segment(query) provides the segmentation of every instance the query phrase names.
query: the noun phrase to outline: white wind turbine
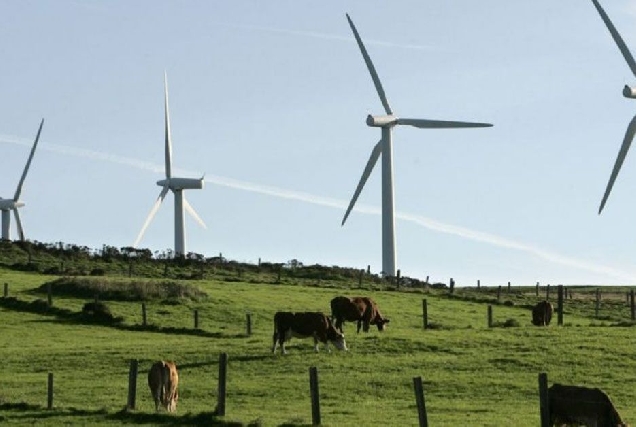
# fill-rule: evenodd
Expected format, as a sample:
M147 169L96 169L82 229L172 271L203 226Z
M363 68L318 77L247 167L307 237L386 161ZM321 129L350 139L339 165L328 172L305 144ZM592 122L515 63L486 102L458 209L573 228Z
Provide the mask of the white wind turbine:
M624 161L633 139L636 132L636 116L634 116L628 126L624 138L623 142L618 154L602 200L599 209L598 213L601 213L606 203L615 181ZM632 72L636 77L636 62L630 52L625 43L616 29L610 19L597 0L592 0L597 10L604 22ZM636 98L636 87L632 87L625 85L622 92L624 97L633 99Z
M347 18L375 86L377 92L387 115L367 115L366 122L368 126L381 128L381 138L372 151L361 178L342 221L342 225L344 225L380 155L382 155L382 267L384 276L396 276L395 231L393 181L392 146L392 128L397 125L407 125L419 128L452 128L489 127L493 124L405 118L399 118L393 114L377 73L356 28L348 14Z
M0 210L2 213L2 229L1 238L4 240L11 240L10 223L10 216L12 210L15 217L19 238L22 242L25 240L23 228L18 209L24 206L26 204L19 200L24 182L38 143L43 125L44 119L42 119L33 146L14 195L13 199L4 199L0 198Z
M166 178L157 182L157 185L163 187L157 199L144 223L140 232L132 247L137 247L150 223L154 217L169 190L173 192L175 200L174 212L175 216L175 246L174 251L177 256L186 255L186 244L184 214L184 209L204 228L206 228L205 224L187 201L182 190L191 189L202 189L204 186L204 179L180 178L172 176L172 149L170 128L168 98L167 76L164 74L165 108L165 170Z

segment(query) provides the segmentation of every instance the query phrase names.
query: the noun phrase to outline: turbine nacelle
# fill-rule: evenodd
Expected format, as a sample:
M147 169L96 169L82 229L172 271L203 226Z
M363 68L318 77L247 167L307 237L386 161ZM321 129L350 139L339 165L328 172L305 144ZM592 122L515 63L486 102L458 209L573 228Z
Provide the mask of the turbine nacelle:
M8 210L18 208L25 206L25 203L20 201L15 201L11 199L0 199L0 210Z
M371 127L391 127L396 125L398 121L398 118L392 114L375 116L369 114L366 119L366 124Z
M203 189L204 185L204 179L186 178L167 178L156 182L158 186L167 187L173 190L196 189Z
M627 85L625 85L623 89L623 96L627 98L636 99L636 87L631 87Z

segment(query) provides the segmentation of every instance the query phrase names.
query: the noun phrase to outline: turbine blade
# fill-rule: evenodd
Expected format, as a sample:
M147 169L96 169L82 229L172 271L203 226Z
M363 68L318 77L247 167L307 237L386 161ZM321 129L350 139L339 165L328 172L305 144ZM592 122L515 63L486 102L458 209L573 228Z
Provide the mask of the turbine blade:
M389 116L393 114L387 99L383 88L378 75L356 28L348 14L346 14L347 19L356 39L358 45L371 76L378 94L386 112Z
M21 193L23 184L24 182L29 168L37 146L40 136L43 125L44 119L42 119L32 148L24 170L16 190L14 197L14 201L18 201Z
M599 209L599 214L601 213L609 196L615 181L629 149L636 132L636 115L629 124L621 147L616 160L602 200Z
M468 122L452 121L431 120L423 119L418 119L400 118L396 120L398 125L407 125L416 127L421 128L468 128L487 127L491 127L494 125L487 123Z
M358 185L351 200L343 219L341 225L344 225L363 188L377 161L379 157L382 152L382 140L380 140L373 149L370 157L364 170Z
M622 38L614 26L612 22L606 13L597 0L592 0L599 14L605 23L610 33L622 54L631 70L636 77L636 62L633 57Z
M154 217L165 197L170 187L165 186L160 193L143 225L132 247L137 247L143 236L147 228Z
M164 83L165 105L165 168L166 178L171 178L172 151L170 126L169 111L168 91L167 78L167 73L164 72Z
M202 228L207 229L207 227L203 221L192 207L184 196L183 200L184 204L184 207L189 214L197 221Z
M14 208L13 210L16 222L16 224L20 241L24 241L25 240L23 228L20 216L18 210L18 208Z

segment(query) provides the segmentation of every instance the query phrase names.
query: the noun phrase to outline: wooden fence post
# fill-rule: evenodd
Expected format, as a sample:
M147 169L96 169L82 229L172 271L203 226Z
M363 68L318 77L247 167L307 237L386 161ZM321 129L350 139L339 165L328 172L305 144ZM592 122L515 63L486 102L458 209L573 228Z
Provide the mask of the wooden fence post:
M508 281L507 293L510 294L511 288L511 283L512 282Z
M557 297L558 295L557 304L558 326L563 326L563 305L564 289L563 285L558 285L558 290Z
M427 299L423 299L422 301L423 319L423 328L426 329L428 328L428 316L427 303Z
M630 292L630 303L631 315L631 319L632 321L636 320L636 316L635 297L635 291L632 289Z
M422 381L421 377L414 377L413 379L415 395L418 410L419 422L419 427L428 427L426 410L425 405L425 401L424 397Z
M450 278L449 285L450 290L450 294L453 294L454 292L455 282L453 278Z
M477 283L477 289L479 292L480 288L480 281L478 278Z
M48 373L47 390L47 409L49 410L53 409L53 382L54 376L53 378L53 373Z
M429 277L427 274L426 280L425 284L426 282L428 285L429 281Z
M550 295L550 284L547 284L546 291L546 301L549 301Z
M498 303L500 301L501 291L501 285L498 286L497 295L497 299Z
M367 274L371 274L371 272L370 265L367 265Z
M546 373L541 373L538 375L539 389L540 413L541 427L550 427L550 414L549 407L547 375Z
M309 367L310 381L310 391L311 401L312 421L312 425L320 425L321 423L320 405L318 375L316 367Z
M138 364L138 360L134 359L130 361L129 374L128 394L127 407L128 410L134 410L136 406L136 392L137 386Z
M364 269L361 269L359 273L359 288L362 288L363 278L364 273Z
M199 329L199 320L198 311L196 308L194 311L194 329Z
M600 292L600 288L597 288L596 293L595 312L595 316L597 319L599 315L600 303L601 297Z
M147 319L146 304L144 303L142 303L142 326L144 326L144 328L147 324Z
M489 304L487 308L487 312L488 326L490 328L492 328L493 322L493 312L492 305Z
M246 314L246 333L249 337L252 333L252 325L251 314L252 313L248 312Z
M4 283L4 298L7 298L8 296L8 285L9 287L8 283Z
M225 416L226 410L226 390L227 368L227 364L228 358L227 353L221 353L219 359L219 367L218 390L217 405L215 413L219 416Z
M539 297L539 282L536 282L536 287L535 289L536 297Z
M401 282L401 273L400 269L397 270L396 283L397 289L399 290Z

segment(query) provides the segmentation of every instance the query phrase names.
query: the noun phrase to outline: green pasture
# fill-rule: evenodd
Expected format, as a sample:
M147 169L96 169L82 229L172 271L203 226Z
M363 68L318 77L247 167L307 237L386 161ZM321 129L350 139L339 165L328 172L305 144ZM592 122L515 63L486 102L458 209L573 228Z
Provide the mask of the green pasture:
M452 296L446 290L402 289L374 284L373 288L358 289L358 282L281 281L247 274L231 281L209 278L180 282L204 292L208 297L193 299L154 299L146 301L148 328L141 328L141 301L104 301L123 322L110 326L91 324L62 313L80 312L88 299L53 293L53 307L60 311L46 313L0 305L0 356L4 364L0 374L0 422L16 425L56 426L61 425L255 425L270 426L311 424L309 367L318 368L322 421L325 426L400 426L419 425L412 378L422 376L430 426L539 426L538 373L547 371L549 383L557 382L601 388L609 394L625 421L636 422L636 388L631 387L636 375L635 339L624 289L615 288L605 293L599 318L595 317L594 288L572 288L573 298L565 301L565 326L556 326L556 314L549 328L532 327L529 306L546 296L536 297L534 287L514 288L510 294L503 290L498 302L494 287L479 290L458 288ZM274 312L280 310L329 312L330 298L339 295L371 295L391 322L387 331L355 334L355 324L344 324L349 352L314 353L312 340L291 340L286 356L271 353ZM145 374L154 360L175 359L180 372L180 397L176 414L155 414ZM0 284L9 282L9 296L25 302L48 298L36 288L58 277L0 268ZM229 354L226 417L212 415L216 404L219 353ZM122 411L127 401L129 360L140 360L136 410ZM47 373L54 373L54 409L47 410ZM422 329L422 299L426 299L430 329ZM495 327L487 328L487 305L492 304ZM246 315L251 313L252 335L246 335ZM194 330L194 309L199 313L199 330ZM96 278L128 283L131 278ZM519 326L503 327L505 322Z

